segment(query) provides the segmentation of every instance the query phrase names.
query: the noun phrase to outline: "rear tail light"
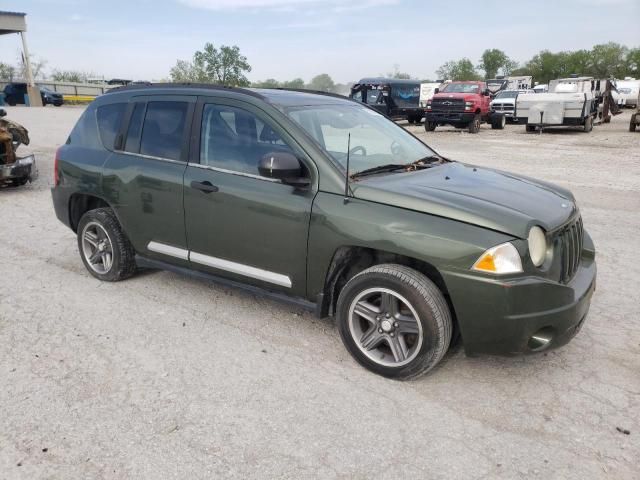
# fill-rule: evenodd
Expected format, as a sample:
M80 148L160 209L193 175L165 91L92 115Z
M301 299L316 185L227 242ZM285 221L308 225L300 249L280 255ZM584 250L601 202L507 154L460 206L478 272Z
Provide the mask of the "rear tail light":
M59 163L60 151L62 147L59 147L56 151L56 153L54 159L54 186L58 186L60 182L59 167Z

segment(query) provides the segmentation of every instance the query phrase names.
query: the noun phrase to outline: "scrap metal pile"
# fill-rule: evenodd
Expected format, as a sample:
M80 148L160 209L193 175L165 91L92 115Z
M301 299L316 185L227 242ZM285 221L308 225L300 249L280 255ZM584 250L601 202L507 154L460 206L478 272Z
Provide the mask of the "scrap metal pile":
M0 118L0 186L11 185L22 185L33 180L37 175L35 159L34 155L28 155L24 157L19 157L16 152L19 146L23 144L28 146L29 142L28 132L22 125L4 118ZM6 116L6 110L0 109L0 117Z

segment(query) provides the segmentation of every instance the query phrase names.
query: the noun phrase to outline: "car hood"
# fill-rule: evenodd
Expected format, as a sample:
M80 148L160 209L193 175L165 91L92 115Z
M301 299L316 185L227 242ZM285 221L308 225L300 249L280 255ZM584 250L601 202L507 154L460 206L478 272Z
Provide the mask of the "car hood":
M352 192L356 198L387 204L461 221L522 238L526 238L531 225L539 225L549 232L564 224L576 211L575 199L568 190L548 183L504 172L451 161L445 164L413 172L365 177L352 184Z

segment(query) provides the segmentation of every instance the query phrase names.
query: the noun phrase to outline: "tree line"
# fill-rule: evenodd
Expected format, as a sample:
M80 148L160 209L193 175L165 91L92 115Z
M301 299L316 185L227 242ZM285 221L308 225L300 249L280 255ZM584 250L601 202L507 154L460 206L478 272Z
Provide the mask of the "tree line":
M470 58L464 58L447 62L437 70L438 77L442 79L463 80L477 80L494 78L498 75L531 75L537 83L547 83L553 79L567 77L572 74L591 76L598 78L615 78L620 79L628 76L640 79L640 48L631 48L612 42L593 46L590 50L582 50L553 52L546 50L541 51L522 64L512 59L504 51L497 49L489 49L484 51L478 64L474 65Z

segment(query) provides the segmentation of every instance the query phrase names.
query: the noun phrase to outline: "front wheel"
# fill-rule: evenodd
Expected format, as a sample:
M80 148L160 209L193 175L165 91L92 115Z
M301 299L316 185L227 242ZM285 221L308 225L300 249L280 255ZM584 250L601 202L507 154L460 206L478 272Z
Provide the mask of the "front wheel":
M535 125L526 125L526 132L531 133L535 132L536 130L536 129Z
M112 282L122 280L134 275L136 271L135 252L127 237L122 230L118 221L112 210L108 208L99 208L85 213L80 220L77 230L78 246L82 260L89 273L100 280Z
M635 132L637 124L636 123L636 115L638 114L633 114L631 117L629 127L629 132Z
M586 117L584 123L584 132L586 132L587 133L592 131L593 127L593 119L590 115L589 117Z
M504 115L500 114L493 114L491 117L491 128L493 129L497 129L501 130L504 129L506 122L506 118Z
M339 331L344 345L358 363L373 372L389 378L408 379L425 373L431 369L442 359L450 345L452 333L452 318L446 300L436 285L423 274L405 266L393 264L382 264L368 269L353 277L341 291L336 311Z
M471 122L468 126L468 132L474 134L478 133L481 127L481 116L480 114L476 114Z
M436 131L435 130L438 124L435 122L431 122L427 120L426 122L425 120L425 131L430 132Z

